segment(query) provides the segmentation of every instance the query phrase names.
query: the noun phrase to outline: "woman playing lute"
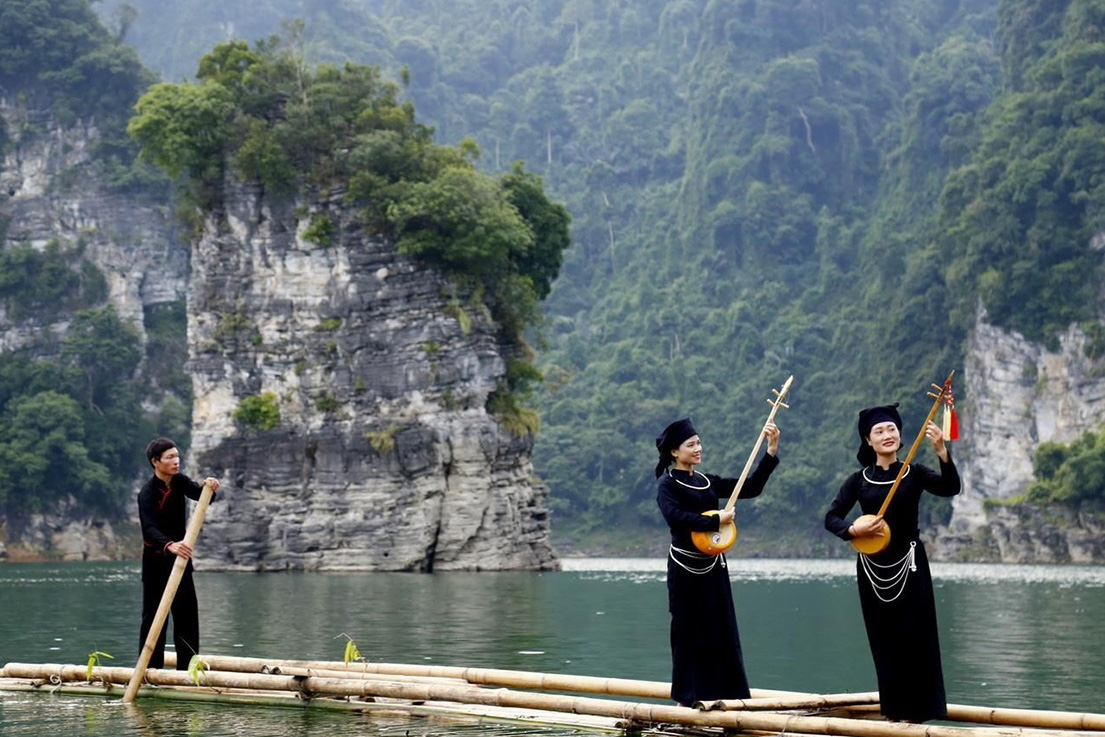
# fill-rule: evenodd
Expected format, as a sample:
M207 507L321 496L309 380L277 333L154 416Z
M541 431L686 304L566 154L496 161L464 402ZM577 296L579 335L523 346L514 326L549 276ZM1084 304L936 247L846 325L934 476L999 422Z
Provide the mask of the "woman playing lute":
M825 515L824 527L844 540L886 534L886 525L894 532L880 553L857 555L857 575L860 601L878 681L881 712L889 720L918 722L947 717L932 581L918 525L920 499L924 491L947 498L960 492L960 479L941 429L929 420L923 430L939 460L939 471L917 464L902 465L897 456L901 443L901 419L896 404L865 409L859 413L858 430L861 442L856 456L863 469L847 477ZM864 516L852 523L845 519L857 503ZM881 516L879 511L896 481L896 494Z

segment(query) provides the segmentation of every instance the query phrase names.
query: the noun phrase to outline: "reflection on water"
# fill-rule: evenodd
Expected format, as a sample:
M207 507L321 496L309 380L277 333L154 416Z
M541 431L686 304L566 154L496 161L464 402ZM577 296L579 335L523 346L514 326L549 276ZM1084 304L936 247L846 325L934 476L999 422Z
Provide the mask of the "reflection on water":
M1084 566L947 563L930 562L933 578L945 581L964 581L974 583L991 583L1005 581L1024 583L1053 583L1063 586L1105 586L1105 567ZM855 559L730 559L730 577L735 580L771 580L782 581L821 580L835 578L851 578L855 572ZM662 579L666 572L666 559L614 558L571 558L561 561L564 571L608 574L611 579L622 577L632 578L634 573L646 576L651 573L659 574Z
M568 734L567 730L435 717L405 716L393 713L369 715L357 713L270 707L240 707L167 701L151 703L141 700L132 706L125 706L119 699L108 701L100 698L27 694L7 694L0 692L0 726L5 737L38 737L61 733L108 737L250 737L263 735L267 737L410 737L426 735L461 737L468 735L483 737L518 737L534 735L557 737Z
M492 667L668 681L670 670L664 560L567 559L561 572L399 574L333 573L197 573L204 651L236 655L340 660L349 636L368 660ZM1100 711L1105 674L1105 567L933 564L948 698L953 702L997 706ZM854 560L746 560L730 557L730 571L748 672L755 687L818 692L869 691L876 687L857 599ZM83 663L95 649L115 655L110 665L132 665L137 656L140 591L137 564L2 564L0 572L0 661ZM511 726L448 724L324 712L144 702L126 711L119 702L83 697L0 694L0 728L4 735L38 735L61 730L92 736L157 734L300 735L390 734L534 734Z

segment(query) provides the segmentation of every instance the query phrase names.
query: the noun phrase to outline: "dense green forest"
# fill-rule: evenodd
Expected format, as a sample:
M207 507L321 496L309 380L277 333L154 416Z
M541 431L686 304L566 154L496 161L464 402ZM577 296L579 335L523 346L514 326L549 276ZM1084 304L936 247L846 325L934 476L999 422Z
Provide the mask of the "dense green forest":
M739 472L765 416L770 390L795 374L790 410L781 413L783 463L763 498L743 507L742 534L768 528L790 551L807 552L824 540L820 512L854 462L856 410L870 404L900 400L910 437L928 405L924 390L963 364L964 340L981 307L991 321L1047 345L1072 322L1099 336L1101 254L1090 244L1102 228L1099 206L1105 148L1105 0L454 0L129 0L104 0L95 6L113 38L135 44L144 63L168 82L194 81L201 58L223 41L281 36L309 66L371 65L398 84L437 144L479 153L474 166L494 179L540 176L548 193L572 214L572 240L543 306L544 324L527 330L545 380L533 406L541 418L533 462L551 491L555 538L564 546L585 538L626 550L641 530L656 531L652 439L668 421L689 414L704 436L708 470ZM1059 468L1093 456L1099 443L1086 441L1038 462L1043 484L1061 477ZM959 389L956 399L968 412L971 398ZM946 516L949 507L934 503L928 513Z

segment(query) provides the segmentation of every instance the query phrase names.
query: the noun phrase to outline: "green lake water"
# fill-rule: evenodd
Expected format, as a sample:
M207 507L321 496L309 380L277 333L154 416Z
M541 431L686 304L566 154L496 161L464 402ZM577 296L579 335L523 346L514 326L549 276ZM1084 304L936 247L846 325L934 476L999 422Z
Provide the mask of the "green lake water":
M398 574L388 573L302 573L250 574L197 571L196 578L201 608L202 652L274 658L341 660L348 635L368 661L487 667L667 681L671 675L663 559L571 559L560 572ZM937 564L933 566L947 692L951 703L1105 712L1105 567ZM853 561L729 559L747 670L753 687L815 692L870 691L877 687L859 611ZM0 692L0 733L7 737L59 734L104 737L120 735L215 735L297 737L360 735L573 734L565 730L486 724L455 724L292 709L217 706L143 700L125 712L116 699ZM138 564L20 564L0 563L0 662L84 663L93 650L112 654L106 665L132 666L137 658L140 593Z

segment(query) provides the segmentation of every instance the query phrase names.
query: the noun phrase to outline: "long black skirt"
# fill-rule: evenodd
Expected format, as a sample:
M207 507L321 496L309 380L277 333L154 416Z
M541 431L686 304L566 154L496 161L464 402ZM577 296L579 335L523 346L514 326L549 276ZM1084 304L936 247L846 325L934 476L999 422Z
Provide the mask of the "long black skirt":
M668 559L668 590L671 619L670 636L672 656L672 700L688 706L697 701L749 698L750 692L745 672L730 583L724 557L720 556L713 568L707 573L691 573L672 558L678 555L680 561L692 568L705 568L703 561L690 559L678 552L670 552Z
M914 550L914 570L906 569L904 586L890 586L880 594L872 584L861 559L857 559L857 573L860 602L877 676L882 714L888 719L918 723L947 717L946 697L941 663L933 586L924 545L916 539ZM891 565L902 559L909 549L907 545L886 551L871 559L876 563ZM882 578L892 578L895 568L875 569L874 574Z

